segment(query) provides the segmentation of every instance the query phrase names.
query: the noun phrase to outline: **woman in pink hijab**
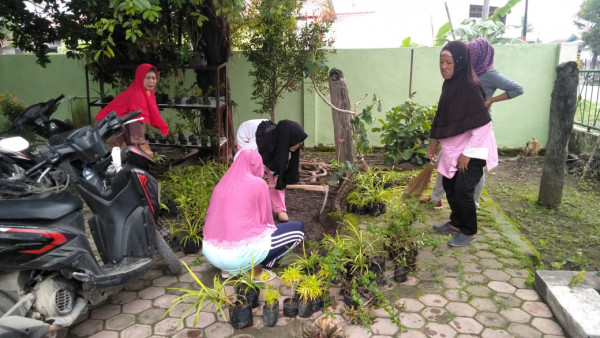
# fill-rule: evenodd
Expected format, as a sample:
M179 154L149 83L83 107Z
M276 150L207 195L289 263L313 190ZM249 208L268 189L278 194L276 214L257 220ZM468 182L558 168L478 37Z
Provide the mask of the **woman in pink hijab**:
M141 110L143 121L130 123L126 126L124 135L116 139L119 146L130 145L135 145L145 152L152 156L152 152L144 137L144 129L142 123L147 123L160 130L165 137L168 132L168 126L161 117L155 97L155 88L158 81L158 71L152 64L140 64L136 69L135 78L132 84L125 90L118 95L104 108L99 111L94 120L101 120L114 110L118 116L123 116L135 110Z
M256 277L263 272L262 266L273 267L282 256L301 242L304 236L304 226L299 222L287 222L274 225L268 185L262 178L264 172L262 158L258 152L246 149L242 149L236 159L214 189L207 212L203 235L203 253L210 263L223 271L221 276L225 277L230 274L236 275L248 270L254 265Z

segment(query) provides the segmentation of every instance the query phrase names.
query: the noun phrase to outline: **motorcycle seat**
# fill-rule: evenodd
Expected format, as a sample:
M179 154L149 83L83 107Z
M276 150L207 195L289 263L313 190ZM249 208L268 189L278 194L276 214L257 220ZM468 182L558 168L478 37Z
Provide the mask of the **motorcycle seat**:
M80 199L72 193L64 191L41 194L31 197L16 199L6 199L0 200L0 219L5 220L29 220L33 219L46 220L52 220L60 218L72 212L82 209L83 205Z

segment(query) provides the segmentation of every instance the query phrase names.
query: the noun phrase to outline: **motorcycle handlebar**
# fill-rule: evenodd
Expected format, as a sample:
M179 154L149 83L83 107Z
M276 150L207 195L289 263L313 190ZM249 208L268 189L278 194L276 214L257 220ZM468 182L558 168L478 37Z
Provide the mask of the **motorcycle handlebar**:
M119 118L119 122L123 125L124 125L129 121L141 115L142 113L142 111L138 109L138 110L133 111Z
M43 166L47 164L49 161L49 159L48 158L44 158L43 160L37 163L32 167L28 169L24 172L24 175L29 176L33 173L35 172Z
M65 96L64 94L60 94L57 98L54 99L55 102L57 102L61 100L61 99L65 97Z

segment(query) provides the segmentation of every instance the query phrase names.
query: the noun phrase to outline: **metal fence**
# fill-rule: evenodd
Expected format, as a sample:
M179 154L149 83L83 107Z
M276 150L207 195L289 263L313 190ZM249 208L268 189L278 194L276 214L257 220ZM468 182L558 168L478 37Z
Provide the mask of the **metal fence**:
M600 130L600 70L595 69L593 70L580 70L580 79L578 89L578 97L576 114L574 123L584 127L589 131L592 129L596 130Z

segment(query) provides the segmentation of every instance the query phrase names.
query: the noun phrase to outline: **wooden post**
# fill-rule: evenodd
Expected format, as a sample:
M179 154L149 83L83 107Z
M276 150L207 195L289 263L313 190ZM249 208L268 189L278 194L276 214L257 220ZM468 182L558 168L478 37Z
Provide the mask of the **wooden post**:
M558 206L561 202L563 190L564 178L566 170L567 148L570 134L572 130L577 101L577 91L579 72L576 62L570 61L559 65L556 69L557 74L553 90L551 96L549 131L543 170L541 179L538 199L538 203L547 207L554 208Z
M336 160L341 163L349 162L354 164L354 158L353 135L351 123L352 115L346 112L340 112L332 107L332 115L334 127L334 133L335 147L337 156ZM329 74L329 86L332 106L346 110L350 110L350 102L342 71L338 69L332 68Z

